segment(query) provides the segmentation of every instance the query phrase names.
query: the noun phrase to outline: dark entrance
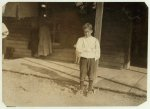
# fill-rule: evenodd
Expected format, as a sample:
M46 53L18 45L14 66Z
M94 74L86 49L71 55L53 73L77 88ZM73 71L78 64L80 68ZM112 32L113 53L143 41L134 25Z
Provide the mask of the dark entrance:
M133 23L133 27L131 43L131 66L144 67L146 68L147 66L147 56L148 40L148 8L145 3L136 3L135 7L133 11L133 17L134 15Z

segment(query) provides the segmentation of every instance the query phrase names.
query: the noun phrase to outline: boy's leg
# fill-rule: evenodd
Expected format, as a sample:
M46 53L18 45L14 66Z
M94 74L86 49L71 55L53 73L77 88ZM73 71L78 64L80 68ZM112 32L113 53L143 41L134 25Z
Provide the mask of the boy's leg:
M80 88L83 89L84 85L84 81L87 74L87 59L81 57L80 62Z
M95 64L94 68L95 66L94 71L94 75L93 84L97 83L97 71L98 65L98 61L95 61Z
M89 80L89 84L88 91L92 91L93 87L93 80Z
M88 90L91 91L93 90L93 83L95 76L95 68L96 64L95 59L90 59L89 61L88 68L89 66L88 70L89 69L88 73L89 81L89 85Z
M80 81L80 90L83 90L84 86L84 81Z

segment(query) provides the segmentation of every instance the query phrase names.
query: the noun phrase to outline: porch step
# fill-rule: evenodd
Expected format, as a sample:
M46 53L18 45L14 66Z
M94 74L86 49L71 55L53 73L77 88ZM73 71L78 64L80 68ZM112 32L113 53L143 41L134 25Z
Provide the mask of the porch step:
M54 41L52 44L53 49L59 49L63 48L60 43L56 43Z
M117 69L122 69L123 68L123 64L121 63L108 61L100 61L99 66L100 64L100 67L112 68Z
M7 43L7 47L11 47L21 49L27 49L28 47L28 41L24 40L13 40L15 39L11 40L13 39L8 39L6 43Z
M10 47L14 49L13 53L13 57L17 58L18 57L31 57L31 50L28 49L28 39L26 38L22 38L12 37L8 39L7 38L6 44L6 48L10 48ZM7 52L6 53L7 55Z
M27 53L22 54L24 53L14 52L13 57L16 58L27 57L31 57L31 54Z
M52 55L48 57L49 59L56 60L65 61L69 62L73 62L75 59L75 50L73 49L53 49L53 51Z
M120 56L116 55L118 56L112 55L101 54L101 56L100 61L105 62L109 62L120 63L120 64L124 63L124 58L121 57L123 56Z
M31 50L27 49L25 49L15 48L14 55L14 57L31 57Z

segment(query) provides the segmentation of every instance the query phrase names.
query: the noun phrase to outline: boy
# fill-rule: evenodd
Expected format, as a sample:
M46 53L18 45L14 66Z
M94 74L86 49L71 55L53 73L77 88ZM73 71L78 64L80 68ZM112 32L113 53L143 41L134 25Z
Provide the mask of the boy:
M84 81L86 76L88 76L89 81L88 92L89 94L93 93L93 83L95 75L96 69L96 62L100 57L100 49L99 42L96 38L91 35L93 31L92 29L92 25L89 23L87 23L83 25L84 36L78 39L76 46L76 50L80 55L80 93L83 93Z
M5 45L7 36L9 35L9 33L8 29L4 23L2 23L2 57L4 60L4 56L6 49ZM4 14L5 8L6 5L3 5L2 10L2 14Z
M3 45L2 49L3 48L2 53L2 57L4 60L4 57L6 49L6 44L5 46L7 35L8 37L9 32L5 24L3 22L2 25L2 45L3 43L2 47Z

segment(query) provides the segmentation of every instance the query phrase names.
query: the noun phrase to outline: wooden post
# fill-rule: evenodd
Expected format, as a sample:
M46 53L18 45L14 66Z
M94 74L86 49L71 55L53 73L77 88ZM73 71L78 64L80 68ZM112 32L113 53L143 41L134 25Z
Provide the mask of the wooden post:
M95 31L94 35L99 41L100 43L101 37L102 23L103 13L103 4L105 3L101 2L98 2L96 5L96 11L95 24Z
M101 38L102 24L103 12L103 4L105 3L101 2L97 2L96 7L96 11L95 24L95 31L94 35L99 41L100 44ZM94 83L98 82L97 81L96 79L97 75L96 71L95 72L94 79L95 77L94 81L95 79ZM99 59L96 63L96 66L95 71L97 68L99 64Z
M103 4L105 3L101 2L98 2L96 5L96 11L95 24L95 31L94 36L99 40L99 44L101 41L101 37L102 25L103 11ZM99 60L97 63L97 67L99 62Z
M131 51L132 37L132 22L130 25L130 31L129 32L130 34L128 38L128 48L127 53L125 57L125 63L124 67L125 69L129 69L130 68L131 60Z

